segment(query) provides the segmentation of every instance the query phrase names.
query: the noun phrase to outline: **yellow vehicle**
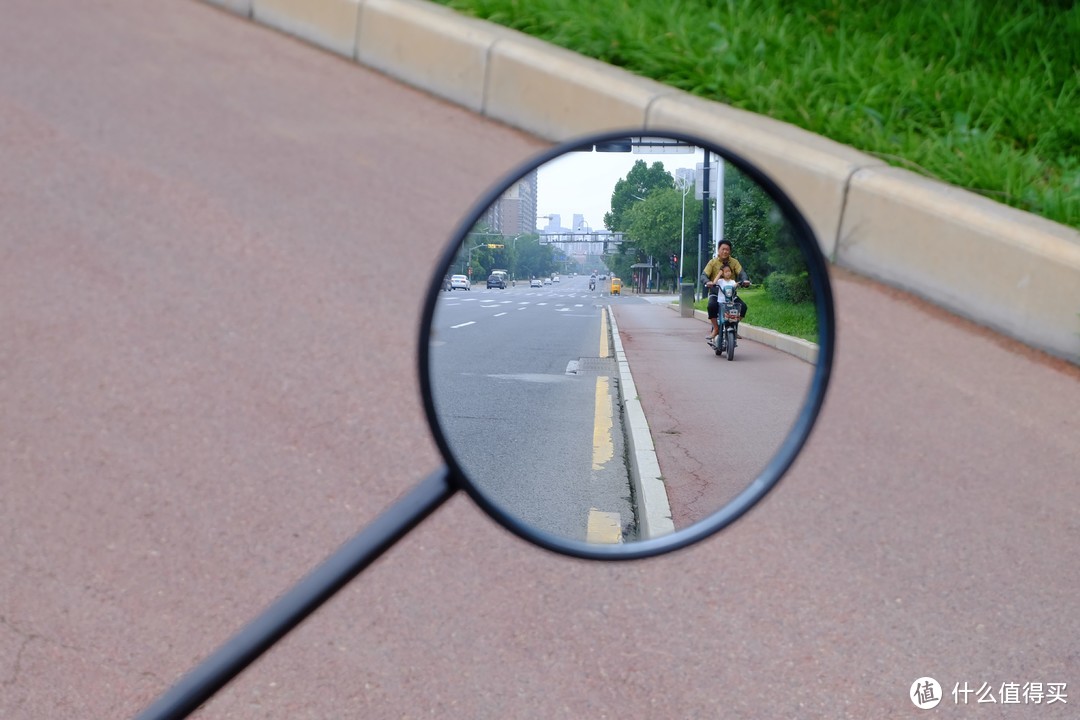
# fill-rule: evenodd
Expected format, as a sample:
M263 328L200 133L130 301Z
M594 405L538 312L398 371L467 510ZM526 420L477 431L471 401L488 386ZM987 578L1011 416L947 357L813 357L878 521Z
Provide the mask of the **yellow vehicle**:
M610 284L610 293L613 295L621 295L621 290L622 284L621 279L612 276Z

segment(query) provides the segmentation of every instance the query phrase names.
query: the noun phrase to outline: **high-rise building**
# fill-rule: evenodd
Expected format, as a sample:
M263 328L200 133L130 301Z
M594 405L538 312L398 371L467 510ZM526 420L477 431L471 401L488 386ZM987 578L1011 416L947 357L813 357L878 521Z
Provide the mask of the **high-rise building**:
M536 225L538 172L534 170L515 182L488 210L481 219L481 223L486 225L491 231L508 237L528 233L534 233Z
M684 179L687 186L693 185L695 181L695 170L692 168L676 168L674 175L677 185L680 178Z

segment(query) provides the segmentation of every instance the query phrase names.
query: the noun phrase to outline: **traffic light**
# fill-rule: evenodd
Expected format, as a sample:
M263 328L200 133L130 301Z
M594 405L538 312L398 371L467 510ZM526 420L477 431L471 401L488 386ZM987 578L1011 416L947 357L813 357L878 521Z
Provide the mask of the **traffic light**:
M678 259L677 254L673 253L670 258L672 267L673 266L677 266L678 262Z

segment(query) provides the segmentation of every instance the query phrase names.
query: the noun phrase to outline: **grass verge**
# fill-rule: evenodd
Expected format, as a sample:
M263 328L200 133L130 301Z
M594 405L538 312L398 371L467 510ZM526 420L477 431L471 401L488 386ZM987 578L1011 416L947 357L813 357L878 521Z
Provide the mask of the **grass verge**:
M857 0L673 0L633 3L617 0L435 0L468 15L483 18L697 95L797 125L895 164L1073 227L1080 227L1080 21L1080 3L1069 0L941 0L931 3L870 3Z
M784 334L818 343L818 333L815 307L812 302L796 304L781 303L774 300L761 288L751 288L738 291L739 295L747 305L746 322L752 325L777 331ZM695 308L703 311L707 310L707 300L701 300L695 303Z

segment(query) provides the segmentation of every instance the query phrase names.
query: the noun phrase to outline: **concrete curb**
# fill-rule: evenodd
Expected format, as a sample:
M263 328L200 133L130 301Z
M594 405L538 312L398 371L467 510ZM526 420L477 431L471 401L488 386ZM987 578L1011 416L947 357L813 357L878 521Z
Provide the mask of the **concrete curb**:
M827 256L837 265L913 293L955 313L1080 365L1080 231L995 203L976 194L885 165L881 160L787 124L702 99L499 26L464 16L424 0L203 0L343 55L404 82L492 118L555 142L589 132L634 127L687 131L736 151L770 174L806 216Z
M619 394L627 433L629 468L637 504L637 520L640 539L645 540L673 533L675 529L666 487L663 481L649 425L643 411L624 350L612 308L608 304L606 311L608 316L619 375Z

